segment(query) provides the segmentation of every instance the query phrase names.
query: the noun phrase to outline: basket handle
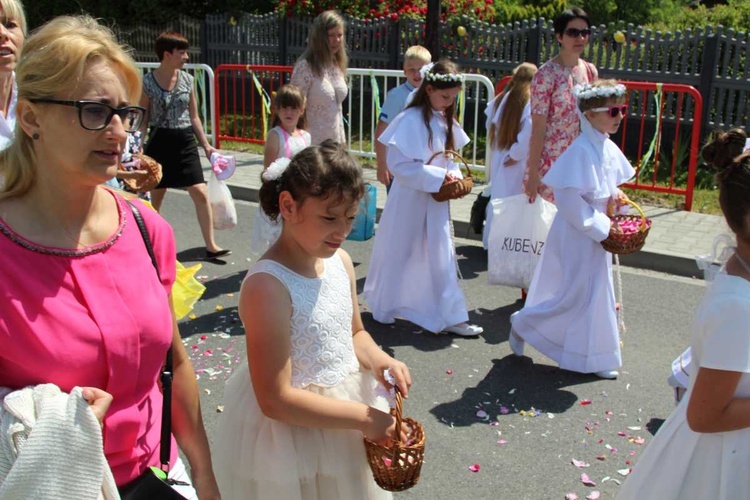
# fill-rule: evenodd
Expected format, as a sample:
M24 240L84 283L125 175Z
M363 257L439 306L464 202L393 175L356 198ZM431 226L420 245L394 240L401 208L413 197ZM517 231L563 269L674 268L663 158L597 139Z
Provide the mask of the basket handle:
M402 424L403 402L403 397L401 391L398 386L394 385L396 407L395 410L395 416L396 422L395 429L397 438L393 440L394 444L391 458L392 464L396 463L398 456L403 445L400 437Z
M639 229L640 232L644 232L647 228L646 216L645 214L639 205L628 198L627 203L631 205L634 209L635 208L641 217L641 223Z
M426 163L430 164L438 155L443 154L446 158L450 155L455 157L460 160L463 164L467 171L468 177L469 179L473 179L472 173L467 161L457 152L454 150L445 150L443 151L439 151L435 153L428 159Z

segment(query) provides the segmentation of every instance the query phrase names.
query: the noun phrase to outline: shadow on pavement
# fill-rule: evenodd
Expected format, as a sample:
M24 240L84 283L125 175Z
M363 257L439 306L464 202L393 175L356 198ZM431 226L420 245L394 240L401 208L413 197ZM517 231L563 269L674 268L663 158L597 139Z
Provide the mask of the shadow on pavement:
M430 412L444 424L465 427L473 424L486 425L486 421L476 418L477 407L483 407L492 419L497 414L502 424L502 417L509 416L532 407L543 412L560 413L564 412L573 406L579 398L573 393L564 389L565 387L600 380L594 376L572 372L546 365L534 364L530 358L510 355L504 358L493 360L493 366L483 380L475 387L466 389L460 399L435 406ZM507 415L502 415L501 406L508 409Z
M227 307L220 310L211 312L197 316L195 320L183 320L179 322L180 336L184 338L200 333L210 334L215 333L226 333L233 336L239 336L244 335L244 329L240 320L237 307Z
M246 274L245 269L231 274L217 277L203 283L206 289L200 300L209 300L228 293L238 293L240 290L242 282Z

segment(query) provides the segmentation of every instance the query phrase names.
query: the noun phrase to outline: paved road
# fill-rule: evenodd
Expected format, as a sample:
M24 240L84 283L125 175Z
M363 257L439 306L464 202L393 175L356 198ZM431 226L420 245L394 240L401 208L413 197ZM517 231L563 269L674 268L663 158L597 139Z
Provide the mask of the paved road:
M474 339L427 333L404 321L388 327L374 322L365 310L364 318L367 328L384 348L410 366L415 383L404 412L424 424L427 437L426 461L419 486L396 496L405 499L562 499L568 491L577 493L582 500L596 489L604 500L614 498L627 469L636 462L657 427L673 408L672 393L665 383L671 361L689 343L691 315L704 292L702 281L622 268L626 329L622 336L624 365L619 380L609 381L560 370L530 347L525 358L512 357L507 341L509 315L520 307L517 290L486 285L486 256L474 241L457 241L468 299L472 308L471 319L484 327L486 333ZM210 438L219 422L224 380L244 356L244 339L236 308L241 281L250 262L247 247L255 204L238 202L240 225L230 232L218 232L218 243L234 251L225 264L206 263L198 274L206 278L207 291L195 309L196 319L182 321L180 328L200 377L204 415ZM191 202L186 194L169 192L162 213L175 227L180 261L188 265L202 253L202 244ZM363 287L372 241L345 244L355 263L359 289ZM598 485L588 488L581 483L582 472ZM570 459L582 460L591 466L577 469ZM475 474L468 469L475 463L481 467ZM535 417L520 413L537 410Z

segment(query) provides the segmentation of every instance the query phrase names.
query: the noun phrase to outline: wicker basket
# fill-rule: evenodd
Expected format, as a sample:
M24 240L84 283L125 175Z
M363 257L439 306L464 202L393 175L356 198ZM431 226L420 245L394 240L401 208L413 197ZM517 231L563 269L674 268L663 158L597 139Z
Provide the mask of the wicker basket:
M610 233L606 239L601 242L604 249L610 253L623 255L630 254L640 251L644 245L651 226L651 221L645 215L641 208L634 202L628 200L628 203L638 211L639 215L610 215L611 219L620 225L622 222L639 220L640 224L637 232L622 234L616 234Z
M146 192L152 190L158 185L162 178L162 166L154 159L144 154L137 154L132 156L139 164L137 170L145 170L148 174L145 178L139 179L123 179L123 181L133 192Z
M455 151L451 150L435 153L427 162L429 164L439 155L443 154L448 159L451 155L461 161L467 170L467 176L461 179L456 179L452 181L445 181L437 193L432 193L432 196L436 201L441 202L461 198L469 194L473 188L473 180L471 171L466 160Z
M364 438L368 462L372 471L375 481L382 489L393 492L404 491L416 485L419 480L424 457L425 439L423 426L418 422L412 419L402 417L403 399L399 390L395 387L396 397L396 409L391 409L391 413L396 419L396 429L401 429L402 420L409 428L408 443L404 445L399 439L386 447Z

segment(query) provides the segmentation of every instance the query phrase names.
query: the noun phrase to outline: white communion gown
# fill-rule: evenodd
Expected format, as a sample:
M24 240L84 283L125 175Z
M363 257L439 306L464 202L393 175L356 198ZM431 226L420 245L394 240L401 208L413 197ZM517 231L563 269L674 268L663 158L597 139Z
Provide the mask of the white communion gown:
M586 118L581 117L582 133L556 161L542 181L554 190L557 214L552 224L541 259L535 271L524 307L512 319L513 330L534 348L557 363L561 368L582 373L591 373L620 368L621 360L612 273L612 257L599 243L608 236L611 222L605 211L609 200L617 194L617 186L634 176L634 170L620 150L607 136L593 128Z
M490 199L496 199L508 197L523 193L523 180L529 149L529 144L531 133L531 112L530 105L528 102L523 109L520 126L516 141L509 149L497 149L494 143L489 146L491 150L491 162L490 177L486 180L490 181ZM492 124L499 128L508 95L506 94L501 100L497 110L493 109L499 96L489 102L485 111L486 117L486 127L488 131ZM483 248L488 249L488 241L492 219L494 214L492 204L488 203L486 210L486 220L483 235ZM507 167L503 164L508 156L517 162Z
M675 500L733 500L750 498L750 428L732 431L706 434L692 431L688 424L686 414L696 377L691 377L688 391L672 414L661 427L636 464L633 472L624 483L617 500L644 499ZM750 329L747 322L750 317L750 284L747 280L720 272L710 286L695 316L691 346L693 367L697 374L697 366L713 369L743 373L734 394L734 398L750 398Z
M246 359L227 380L224 397L225 410L220 418L214 451L214 468L222 496L226 500L244 499L263 500L344 500L359 499L388 500L393 496L377 486L367 463L362 433L355 430L310 428L291 425L265 416L258 405ZM248 277L258 273L271 274L288 289L292 302L290 351L293 386L334 399L356 401L388 411L388 403L375 395L377 382L369 371L362 371L354 351L352 335L352 301L350 280L340 256L336 255L326 260L323 275L317 278L304 277L271 260L261 260L249 268Z
M440 155L429 164L427 162L435 152L443 152L447 128L443 114L433 111L430 126L432 130L432 142L430 146L421 108L409 108L397 116L378 139L388 147L387 158L388 168L394 177L385 207L380 219L364 289L364 296L375 320L384 323L392 323L397 318L403 318L431 332L439 332L447 327L468 321L468 313L465 299L458 280L455 248L452 240L449 202L437 202L430 195L439 191L448 170L457 177L462 177L459 166ZM453 128L455 149L463 148L470 139L455 122Z

